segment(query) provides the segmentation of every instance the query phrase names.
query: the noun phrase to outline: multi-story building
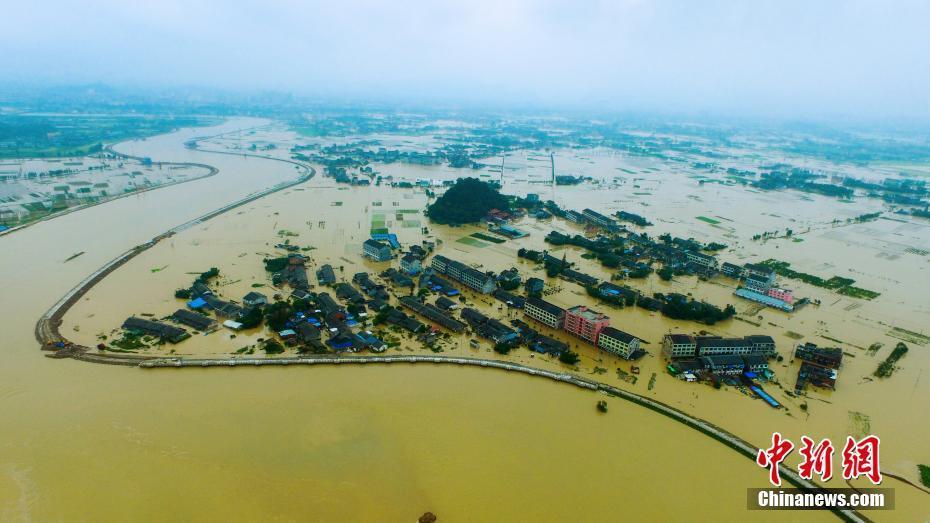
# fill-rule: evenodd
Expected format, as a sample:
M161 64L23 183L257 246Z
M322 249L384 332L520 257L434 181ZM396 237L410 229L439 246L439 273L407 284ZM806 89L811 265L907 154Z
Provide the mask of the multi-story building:
M678 334L667 334L663 340L663 354L670 359L699 356L736 355L756 355L768 358L775 355L775 344L773 339L766 335L753 335L742 338L726 338L714 336L693 336Z
M401 258L400 262L400 266L403 271L409 274L417 274L422 268L420 259L410 253L408 253Z
M773 287L768 290L767 295L774 298L782 301L788 304L793 304L793 294L791 290L778 288Z
M744 338L751 345L751 354L760 355L766 357L774 357L776 353L776 348L775 343L772 337L767 335L751 335Z
M767 358L760 355L751 354L742 357L747 371L758 373L761 373L767 370L769 366Z
M775 271L767 265L754 263L748 263L743 266L742 276L753 276L757 278L767 280L771 283L774 282L776 275Z
M493 292L497 287L496 279L492 276L457 261L454 261L448 265L446 274L453 279L462 282L467 286L481 293L486 294Z
M724 262L720 269L721 273L732 278L738 279L742 276L744 269L739 266L729 262Z
M363 252L365 256L375 261L389 261L392 257L392 253L390 247L386 244L374 239L367 239L363 245Z
M842 349L838 348L819 347L815 344L809 342L802 345L798 345L795 351L795 357L803 361L834 369L840 368L842 362L843 354Z
M635 351L639 349L640 341L637 337L609 326L602 328L597 338L597 346L603 350L617 355L625 359L630 359Z
M431 268L438 273L446 275L452 279L458 281L475 290L484 294L488 294L494 291L497 287L496 279L491 275L485 273L471 267L461 262L452 260L440 255L435 255L431 262Z
M586 218L580 213L574 210L567 210L564 217L568 220L576 223L583 224L586 222Z
M452 261L446 257L438 254L432 258L430 267L435 271L441 274L445 274L448 266Z
M618 229L616 221L609 217L595 211L589 208L583 209L582 215L588 222L598 226L603 227L609 230L614 230Z
M718 267L718 261L716 257L695 251L686 251L685 254L689 262L699 266L705 269L716 270Z
M565 316L565 310L555 305L538 298L528 297L525 303L524 310L525 314L531 318L552 328L558 329L563 327Z
M667 359L671 359L693 357L696 355L696 342L693 336L682 334L666 334L663 339L663 353Z
M583 306L576 306L567 310L565 314L564 329L570 333L592 343L597 343L598 335L603 329L609 325L609 317L599 312L587 308Z
M712 336L700 336L695 338L697 356L737 355L751 354L751 348L748 342L741 338L727 338Z
M771 287L772 283L770 280L751 274L744 277L741 282L742 286L747 289L764 295L767 294Z
M766 357L773 356L775 352L774 340L770 336L762 335L753 335L742 338L726 338L711 336L701 336L695 338L696 346L696 352L698 356L729 355L748 355L753 354Z

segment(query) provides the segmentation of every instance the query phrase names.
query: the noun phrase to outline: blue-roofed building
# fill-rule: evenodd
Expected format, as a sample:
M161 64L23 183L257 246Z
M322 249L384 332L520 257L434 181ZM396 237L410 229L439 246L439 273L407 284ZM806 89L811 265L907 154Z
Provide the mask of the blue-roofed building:
M493 230L493 231L505 236L516 239L525 237L529 235L529 234L521 230L515 228L509 225L504 224Z
M774 308L787 312L792 312L794 309L794 305L783 300L745 288L739 288L733 293L738 296Z
M191 309L198 310L208 306L207 302L203 298L199 297L194 299L187 302L187 307Z
M382 241L386 241L390 244L391 248L396 249L401 247L396 234L392 233L378 233L374 234L371 234L371 238L375 240Z

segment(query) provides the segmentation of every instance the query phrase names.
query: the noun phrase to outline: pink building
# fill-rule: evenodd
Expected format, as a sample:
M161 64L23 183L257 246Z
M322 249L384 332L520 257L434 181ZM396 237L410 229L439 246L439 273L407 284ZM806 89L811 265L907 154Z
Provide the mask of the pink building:
M594 344L596 344L599 335L602 329L609 326L609 318L605 315L596 311L591 310L583 306L576 306L567 310L565 314L564 329L570 333Z
M789 304L793 303L793 295L791 290L777 288L773 288L769 289L767 293L768 296L781 300Z

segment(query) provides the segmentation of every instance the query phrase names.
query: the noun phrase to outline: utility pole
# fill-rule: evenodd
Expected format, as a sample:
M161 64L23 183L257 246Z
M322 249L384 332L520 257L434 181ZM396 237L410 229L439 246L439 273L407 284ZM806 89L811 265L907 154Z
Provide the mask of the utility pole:
M502 153L502 158L500 172L500 183L501 189L503 186L503 178L506 153Z
M555 185L556 181L555 166L554 161L554 151L550 151L551 171L551 182L553 186Z

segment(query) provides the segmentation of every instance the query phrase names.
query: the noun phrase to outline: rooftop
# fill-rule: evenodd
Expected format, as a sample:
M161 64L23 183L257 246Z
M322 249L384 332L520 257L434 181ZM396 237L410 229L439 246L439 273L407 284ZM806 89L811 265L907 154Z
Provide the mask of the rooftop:
M565 310L553 304L541 299L533 297L529 297L526 301L526 305L533 306L554 315L559 316L564 314Z
M617 339L624 343L629 343L634 340L639 339L637 337L613 327L608 326L601 330L600 333L601 336L607 336L612 338Z
M670 340L674 344L687 344L694 343L696 339L692 336L683 334L670 334L666 335Z
M580 316L588 321L601 321L609 319L606 315L597 311L589 309L587 307L579 305L568 309L568 313L576 316Z

